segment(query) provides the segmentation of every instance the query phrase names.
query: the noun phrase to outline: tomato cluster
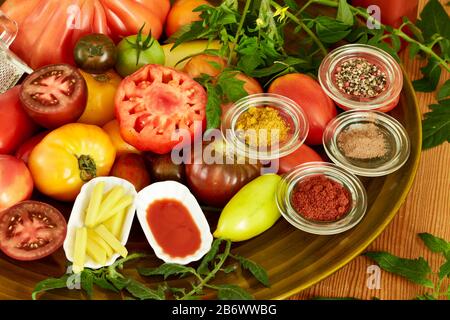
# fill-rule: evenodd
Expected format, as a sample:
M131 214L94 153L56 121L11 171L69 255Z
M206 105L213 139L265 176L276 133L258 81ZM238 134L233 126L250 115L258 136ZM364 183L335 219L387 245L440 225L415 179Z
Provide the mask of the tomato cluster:
M201 53L206 49L206 42L183 43L177 50L171 51L172 45L160 46L158 40L165 24L166 36L170 37L183 26L199 19L199 14L192 9L209 2L202 0L178 0L171 9L169 0L116 0L72 1L29 0L24 4L18 0L9 0L0 8L18 23L21 31L12 47L13 51L36 70L19 85L0 95L0 126L9 130L0 130L0 249L13 258L24 260L38 259L53 253L61 244L66 232L66 222L57 209L43 203L28 201L35 186L37 198L47 197L66 202L73 202L85 183L98 176L116 176L128 180L139 190L156 181L174 180L186 184L202 204L222 208L246 185L260 175L262 164L175 164L169 155L175 146L190 143L205 131L208 98L205 88L195 80L205 74L214 79L227 69L229 62L220 57ZM312 146L321 144L324 130L329 121L336 116L337 110L333 102L324 92L316 80L306 74L294 73L275 78L267 92L285 96L295 101L307 115L310 129L306 142ZM284 173L305 162L322 161L322 157L311 147L304 145L288 156L279 159L279 173ZM235 73L235 78L243 82L243 88L248 95L263 93L263 88L257 80L239 71ZM173 139L173 133L182 128L188 135ZM231 107L232 102L221 105L223 114ZM192 56L174 69L174 62Z

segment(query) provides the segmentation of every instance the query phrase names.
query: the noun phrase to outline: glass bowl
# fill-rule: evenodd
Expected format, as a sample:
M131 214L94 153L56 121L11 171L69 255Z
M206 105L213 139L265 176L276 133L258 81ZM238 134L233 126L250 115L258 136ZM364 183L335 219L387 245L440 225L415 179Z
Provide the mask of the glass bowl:
M388 111L398 104L400 95L403 85L403 74L400 66L393 57L383 50L373 46L360 44L349 44L340 47L330 52L323 60L319 68L319 81L323 89L330 98L338 105L345 110L350 110L354 109L363 110L371 110ZM379 67L387 76L386 89L378 95L372 98L362 98L347 94L341 91L335 83L334 76L337 68L344 62L355 58L363 58Z
M367 195L364 186L356 176L333 164L322 162L312 162L298 166L283 176L277 188L276 197L277 206L285 219L292 225L300 230L310 233L320 235L330 235L344 232L356 226L363 218L367 209ZM309 178L318 175L322 175L343 185L349 192L352 199L348 213L338 220L328 222L316 221L307 219L295 211L291 203L291 196L297 184Z
M342 113L328 124L324 132L323 139L324 148L329 158L336 164L357 175L367 177L375 177L387 175L397 170L405 164L409 157L410 153L410 144L408 135L404 127L394 118L384 113L376 111L359 111L353 110ZM376 125L384 137L388 147L387 154L379 158L363 159L350 158L345 156L338 143L339 134L353 125L372 123Z
M228 145L238 154L249 159L262 160L272 160L281 158L290 154L299 148L305 140L309 131L309 127L306 115L302 109L297 103L290 99L281 95L264 93L260 94L250 95L236 102L224 115L221 127L222 136ZM266 146L253 146L245 142L245 131L236 129L239 118L252 107L261 108L270 107L278 111L279 114L288 125L290 129L285 140L278 143Z

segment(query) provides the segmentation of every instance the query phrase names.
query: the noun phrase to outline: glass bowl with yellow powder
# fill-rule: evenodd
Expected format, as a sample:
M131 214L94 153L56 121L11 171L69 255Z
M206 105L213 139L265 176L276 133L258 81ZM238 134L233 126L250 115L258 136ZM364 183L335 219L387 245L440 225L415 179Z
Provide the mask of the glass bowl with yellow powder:
M405 128L394 118L384 113L376 111L348 111L339 115L328 124L323 136L323 142L325 150L330 159L336 164L359 176L374 177L387 175L397 170L405 164L409 157L410 151L410 142Z
M221 128L223 138L237 153L250 159L265 160L273 160L288 155L298 149L303 143L309 131L309 127L306 115L302 109L297 103L290 99L276 94L258 94L248 96L236 102L226 113L223 117Z

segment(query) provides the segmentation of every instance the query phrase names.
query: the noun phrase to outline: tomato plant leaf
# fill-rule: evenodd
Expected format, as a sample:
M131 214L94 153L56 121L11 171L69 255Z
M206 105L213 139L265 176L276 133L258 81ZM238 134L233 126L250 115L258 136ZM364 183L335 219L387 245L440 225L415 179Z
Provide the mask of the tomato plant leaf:
M164 279L166 279L170 276L175 275L180 275L178 276L183 277L187 274L192 273L190 274L195 274L195 269L183 265L172 263L165 263L163 264L157 268L138 268L138 271L140 275L147 276L154 276L159 275L164 276Z
M420 49L419 45L415 43L412 43L408 46L409 56L412 60L417 55L420 50Z
M418 20L417 25L422 31L424 36L427 41L431 40L436 33L447 39L450 39L450 20L449 16L443 7L438 0L430 0L424 8L420 14L420 20Z
M444 254L450 251L450 243L443 239L428 233L420 233L419 235L420 239L424 242L428 249L435 253L442 253Z
M408 259L400 258L386 252L369 252L365 254L365 255L378 263L379 266L384 270L395 274L403 277L413 282L424 286L429 288L433 288L434 286L433 282L428 278L432 271L427 261L421 257L417 259Z
M204 275L210 272L209 269L209 263L213 261L219 251L220 246L223 240L223 239L220 238L215 240L211 246L211 248L207 254L205 255L197 269L198 274L203 275Z
M439 101L439 104L430 105L430 109L431 111L425 114L422 126L423 136L423 148L428 149L444 143L445 141L450 142L450 99Z
M444 279L446 277L450 277L450 260L447 260L440 268L439 273L439 277L440 279Z
M104 274L98 276L94 276L93 280L94 284L106 290L115 291L113 292L118 292L118 290L106 279Z
M111 284L113 284L116 289L120 291L121 290L122 290L128 285L129 281L129 279L124 277L114 277L110 275L106 275L107 279Z
M129 279L128 283L125 288L132 296L141 300L165 300L165 288L161 286L156 290L151 289L142 283L133 279Z
M59 278L49 278L37 283L32 293L32 299L36 301L37 295L39 293L55 289L66 288L68 287L67 283L70 275L66 274Z
M326 16L318 16L315 20L315 28L317 35L321 41L328 44L335 43L343 39L350 34L351 30L348 25L342 22Z
M220 94L215 86L208 82L205 86L207 91L208 96L207 101L206 107L207 129L212 129L220 127L221 109L221 103Z
M217 85L220 86L221 90L226 97L230 102L235 102L244 97L248 95L248 94L244 88L245 81L240 80L236 78L237 72L235 71L224 71L218 76L217 81Z
M438 101L441 101L449 97L450 95L450 80L449 78L440 89L438 92L437 97Z
M432 295L428 293L425 293L425 294L417 296L416 299L417 300L426 301L431 300L429 301L433 300L436 300L436 298Z
M242 268L249 271L256 279L266 287L270 287L270 284L268 275L266 270L261 266L255 262L253 261L237 255L233 255L232 257L238 260Z
M221 285L217 286L218 288L218 299L221 300L252 300L254 299L252 295L247 292L247 291L236 285L231 285L227 284L229 285Z
M353 26L354 22L354 17L349 5L346 0L339 0L337 15L337 20L349 26Z
M438 61L434 58L430 58L427 65L421 69L422 75L423 73L423 78L413 81L413 85L416 91L423 92L431 92L435 90L439 82L441 74L441 69Z
M298 5L295 0L284 0L285 5L286 5L292 9L292 10L297 11L300 9Z
M81 281L81 287L87 294L90 299L92 298L93 293L94 277L91 270L87 269L84 269L81 273L80 279Z

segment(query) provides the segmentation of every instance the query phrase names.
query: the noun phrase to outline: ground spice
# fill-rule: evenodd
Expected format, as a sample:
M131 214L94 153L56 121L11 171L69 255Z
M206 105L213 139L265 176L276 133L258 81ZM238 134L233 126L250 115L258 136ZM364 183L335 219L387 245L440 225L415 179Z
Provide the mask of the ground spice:
M246 143L253 146L269 146L277 142L281 143L287 139L289 131L289 124L284 120L276 109L269 107L251 107L239 117L235 129L244 131L245 139ZM278 141L272 141L275 136Z
M366 58L354 58L344 61L342 64L336 68L335 75L335 80L336 84L341 91L349 95L364 98L373 98L377 96L386 89L387 77L386 73L380 69L377 65L370 63Z
M364 160L379 158L384 157L388 152L388 144L384 135L375 123L362 123L360 124L353 124L338 134L337 140L338 146L345 157L350 158Z
M309 220L328 222L338 220L346 215L350 208L352 198L349 191L342 184L322 175L317 175L306 179L298 183L295 187L291 197L291 204L298 214Z

